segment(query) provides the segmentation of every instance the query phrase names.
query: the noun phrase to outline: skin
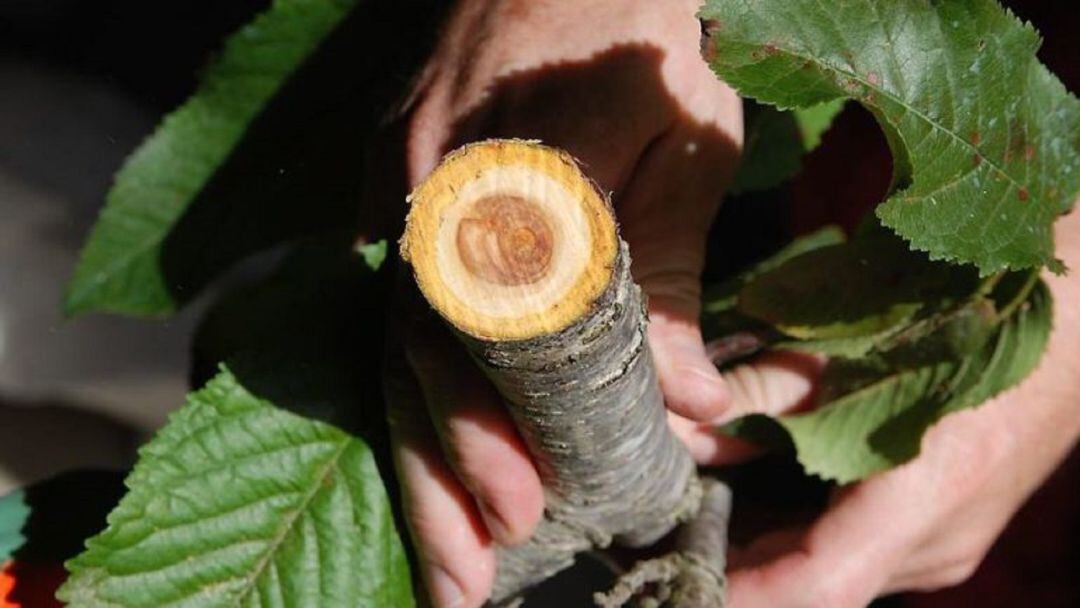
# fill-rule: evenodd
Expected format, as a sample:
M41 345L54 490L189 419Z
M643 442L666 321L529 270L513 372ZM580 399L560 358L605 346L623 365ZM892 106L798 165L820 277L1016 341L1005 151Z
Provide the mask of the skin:
M1055 329L1040 367L1020 385L975 409L948 416L927 433L920 456L908 464L837 491L827 512L808 528L775 532L731 556L730 597L733 608L780 607L860 607L883 593L912 590L928 591L962 583L972 575L1012 516L1074 448L1080 435L1080 402L1074 397L1080 386L1080 352L1075 337L1080 331L1080 281L1077 276L1045 276L1055 299ZM1058 221L1056 228L1058 253L1072 269L1080 265L1080 216L1073 214Z
M463 0L456 6L395 130L403 136L405 169L410 187L422 180L446 152L463 143L487 137L534 138L570 151L604 190L612 192L623 235L631 247L634 275L649 297L649 337L672 426L701 464L726 464L753 456L752 448L716 434L715 424L752 411L783 412L803 404L823 363L818 359L776 354L721 377L707 359L697 323L705 236L736 162L743 137L739 99L710 72L700 56L696 2L631 0ZM734 608L803 606L858 607L886 591L936 588L965 580L1011 516L1068 451L1080 433L1080 409L1073 399L1080 356L1067 338L1080 320L1062 304L1080 298L1075 278L1055 278L1050 281L1058 302L1057 329L1044 365L1019 388L976 410L948 417L928 434L921 457L907 465L838 491L830 509L808 529L779 531L731 555L731 604ZM513 545L527 539L542 515L543 496L536 470L493 388L474 368L461 348L403 281L395 335L388 346L387 387L391 431L407 521L418 552L420 573L434 607L475 608L484 602L493 581L496 544ZM1059 247L1066 262L1080 266L1080 226L1071 218L1059 222Z
M444 153L465 142L488 137L534 138L565 149L586 165L588 174L613 195L624 238L632 248L634 277L650 297L650 342L668 408L698 421L714 419L730 401L724 382L708 360L697 323L705 237L737 159L742 137L741 105L733 92L713 77L699 54L700 29L693 2L657 3L623 0L580 3L521 0L469 0L458 5L414 94L404 127L407 175L411 186L428 174ZM402 353L391 352L391 424L408 521L421 561L421 574L436 606L478 606L487 597L494 572L494 543L514 544L527 540L541 515L544 502L537 473L495 392L475 370L458 344L409 297L407 321L401 324Z

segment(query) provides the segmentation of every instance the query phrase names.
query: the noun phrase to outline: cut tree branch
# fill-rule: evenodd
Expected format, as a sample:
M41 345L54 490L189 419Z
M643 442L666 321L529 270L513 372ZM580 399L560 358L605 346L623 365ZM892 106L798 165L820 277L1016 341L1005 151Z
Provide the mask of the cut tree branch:
M427 300L455 330L465 346L502 395L539 470L545 490L545 516L532 538L523 545L500 549L492 603L510 604L526 589L572 564L575 553L615 543L635 547L650 545L697 512L702 490L691 457L670 431L646 339L647 318L640 288L631 281L627 246L619 239L611 206L567 154L529 141L499 140L469 145L452 154L414 191L401 250Z

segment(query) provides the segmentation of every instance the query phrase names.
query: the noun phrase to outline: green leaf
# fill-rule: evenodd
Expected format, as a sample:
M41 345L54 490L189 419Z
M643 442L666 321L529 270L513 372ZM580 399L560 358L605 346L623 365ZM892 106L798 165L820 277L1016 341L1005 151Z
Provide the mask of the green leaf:
M894 192L876 211L882 222L932 258L975 264L984 275L1001 270L1041 267L1062 268L1053 256L1052 222L1071 205L1080 186L1080 104L1034 56L1040 42L1038 33L990 0L951 0L946 2L861 0L837 3L812 0L709 0L701 15L714 21L712 67L724 80L746 95L781 108L806 108L840 98L853 98L874 113L889 142L894 158Z
M871 336L894 330L911 320L928 301L934 301L949 285L952 272L944 265L927 261L923 255L912 252L897 238L872 236L847 243L819 248L793 258L776 268L750 281L738 294L738 310L745 315L768 323L787 335L802 339L829 339Z
M958 373L958 365L953 362L943 362L935 365L896 371L881 376L854 391L827 402L811 413L778 418L777 422L790 434L800 462L808 473L842 483L854 481L905 462L917 455L922 434L930 423L929 418L940 409L939 397L934 393ZM853 382L852 378L842 378L845 373L852 373L845 363L831 367L832 381L839 383ZM878 432L887 425L891 430L887 433ZM884 439L885 445L875 439Z
M852 359L863 357L869 354L897 331L898 327L889 327L884 330L874 333L844 337L809 339L780 341L772 346L777 349L820 354L825 356Z
M888 354L890 360L907 362L949 359L961 359L980 350L998 327L998 316L991 301L979 296L974 297L955 307L947 307L924 316L901 330L888 336L875 346L875 351Z
M704 289L702 312L700 320L703 335L711 346L717 346L717 340L725 341L748 331L762 344L780 337L774 330L758 320L749 317L736 310L739 291L754 279L778 267L787 261L810 251L844 242L845 236L842 230L835 226L827 226L812 233L798 237L771 255L724 281ZM718 359L718 364L725 365L734 360L725 362ZM744 343L736 337L736 343Z
M808 154L820 145L822 135L828 130L836 116L840 113L846 103L846 99L837 99L806 108L800 108L793 111L802 139L804 149Z
M726 430L748 439L775 436L771 428L785 431L806 471L844 484L907 462L918 455L925 431L947 413L977 406L1019 382L1034 369L1046 347L1051 327L1051 297L1043 284L1038 284L1012 317L1003 322L995 336L974 352L962 357L932 358L931 362L908 367L880 357L862 360L833 360L825 372L816 410L772 419L757 414Z
M26 539L22 533L23 528L30 515L30 509L25 499L25 492L21 490L16 490L0 498L0 566L18 549L23 545Z
M209 68L197 93L165 120L125 163L108 195L106 205L86 245L66 297L65 310L70 315L94 310L141 314L161 314L171 312L189 296L176 290L200 288L176 283L165 270L166 240L196 199L237 147L247 130L272 97L343 20L355 5L357 0L276 0L272 8L228 39L219 60ZM222 218L194 219L192 254L178 264L200 266L202 249L216 245L227 248L232 244L208 243L213 224ZM254 212L245 218L248 223L229 236L227 240L266 246L258 236L260 217ZM311 213L310 206L296 205L295 199L291 205ZM248 187L257 190L265 186L248 181ZM228 199L217 202L224 207L237 202ZM275 226L273 231L288 231L287 227Z
M768 106L746 103L744 107L745 125L744 145L740 166L728 191L731 195L764 190L780 185L798 173L804 151L798 128L793 113L779 110Z
M386 239L382 239L372 243L363 244L357 247L357 251L363 258L368 267L373 271L378 271L386 259L388 251L388 243Z
M703 295L703 310L706 315L719 313L732 309L736 303L738 292L752 280L794 258L814 250L843 243L846 239L843 230L835 226L826 226L814 232L798 237L776 252L746 269L730 279L706 288Z
M934 302L929 302L915 319L870 334L845 337L782 341L775 344L774 348L823 354L828 356L853 359L890 352L893 357L911 360L936 360L966 356L979 349L996 327L997 313L989 301L977 295L955 304L950 298L942 298Z
M962 393L947 404L946 411L953 411L976 406L1020 382L1036 368L1046 348L1052 328L1052 297L1046 285L1039 280L1015 315L1007 322L1003 324L985 368L978 378Z
M747 103L745 109L745 131L742 161L729 192L733 195L776 187L796 175L802 166L802 157L820 145L821 136L842 108L845 100L840 99L809 108L792 111L782 111L770 106Z
M374 273L354 251L352 234L344 233L335 238L312 239L296 246L266 278L224 294L205 315L193 339L194 378L202 383L215 375L219 362L224 362L247 389L273 402L360 434L377 450L382 447L384 414L380 388L382 349L371 347L385 343L386 302L393 277L386 273Z
M108 529L87 542L87 551L67 563L71 576L57 595L72 607L253 606L413 606L407 563L372 453L365 443L331 425L297 416L251 394L226 368L196 394L141 451L139 462L126 482L130 490L108 518Z

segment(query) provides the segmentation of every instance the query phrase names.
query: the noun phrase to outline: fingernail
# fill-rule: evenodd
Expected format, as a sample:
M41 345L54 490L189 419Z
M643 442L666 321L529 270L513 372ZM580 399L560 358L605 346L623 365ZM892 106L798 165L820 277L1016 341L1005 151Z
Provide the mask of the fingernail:
M459 586L449 574L439 566L432 565L430 568L430 573L428 581L429 585L429 591L437 608L460 608L464 603L464 596Z

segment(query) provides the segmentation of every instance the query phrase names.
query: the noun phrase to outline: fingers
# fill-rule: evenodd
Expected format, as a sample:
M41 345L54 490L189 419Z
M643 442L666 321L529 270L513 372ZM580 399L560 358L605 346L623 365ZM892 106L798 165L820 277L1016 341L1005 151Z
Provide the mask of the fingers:
M542 515L543 497L539 478L500 399L440 321L426 308L415 291L405 290L397 305L399 314L398 335L388 340L386 388L395 461L401 483L405 516L420 559L420 573L436 607L474 608L481 605L490 594L495 568L495 542L508 545L526 541Z
M543 497L540 479L514 424L497 393L476 368L469 357L444 328L434 324L421 330L422 338L407 341L407 358L417 378L444 453L457 476L473 495L489 532L500 544L511 545L523 542L529 538L542 515Z
M443 458L432 426L424 407L419 387L399 350L388 357L385 387L388 400L390 429L396 470L401 483L401 491L405 517L419 557L419 572L435 608L477 608L488 597L494 579L495 554L491 539L471 496L458 480Z
M668 408L693 420L709 420L720 413L727 398L722 379L707 358L698 323L700 283L706 236L738 154L732 136L713 124L682 115L664 100L664 85L641 87L642 74L655 74L656 58L647 53L614 54L595 70L602 83L570 73L554 81L539 80L509 92L492 127L497 135L535 138L566 149L582 161L590 175L605 189L614 190L619 218L634 261L633 274L650 298L650 343ZM632 112L616 111L630 98L637 99ZM728 110L727 100L714 96L714 103ZM641 91L658 97L638 100Z
M736 366L723 374L731 395L731 406L724 416L724 421L755 413L773 416L800 411L810 404L816 384L826 364L825 358L818 355L793 351L772 351L764 354L748 364Z
M750 460L759 454L761 450L755 445L727 435L722 432L718 425L693 421L669 411L668 416L669 425L675 435L682 441L698 464L707 466L712 465L736 464Z
M686 445L697 462L702 465L721 465L742 463L755 457L761 452L757 446L724 434L720 428L731 420L749 414L758 413L773 416L800 411L811 402L815 385L825 365L824 358L803 353L778 351L767 353L750 363L733 368L723 374L729 396L729 408L719 416L702 423L669 412L669 423L673 431Z
M413 183L433 168L443 154L458 146L478 139L498 137L533 139L564 149L584 164L587 174L607 191L620 190L649 141L671 123L672 101L660 81L658 65L663 54L654 49L629 45L579 62L566 61L554 66L544 64L483 79L468 78L468 84L437 78L411 118L407 159ZM464 98L478 100L463 105Z
M507 76L491 84L484 104L461 117L451 106L452 95L431 91L412 119L409 161L412 180L425 173L447 147L485 136L531 138L565 149L584 163L586 170L604 189L616 191L618 214L635 261L634 273L650 298L653 321L649 336L667 405L674 411L694 420L709 420L721 412L727 397L722 380L707 358L697 322L705 237L736 163L741 130L738 97L712 76L697 52L663 54L648 48L626 47L574 64ZM697 21L688 17L683 25L697 32Z
M687 302L675 302L670 298L650 295L649 302L650 324L648 330L648 337L665 403L670 410L694 421L709 422L718 417L730 403L730 395L719 373L706 355L704 344L696 318L692 313L684 312L688 307ZM654 280L642 282L642 286L647 292L658 289L661 279L654 274ZM687 284L697 281L696 277L684 277Z
M839 608L863 606L879 593L913 590L929 590L960 583L972 574L1026 493L1010 473L1008 463L1015 461L1015 452L1008 445L1011 428L1002 426L994 411L999 402L992 402L979 409L950 415L924 436L922 453L913 461L838 491L826 513L811 527L796 534L774 534L737 553L732 561L731 596L733 608L764 606L835 606Z
M586 173L606 191L620 192L631 177L637 162L651 141L670 124L672 108L658 76L658 53L654 50L629 46L566 69L539 71L534 77L507 81L497 92L499 99L484 136L534 138L567 151L584 165Z
M717 417L729 403L729 394L720 375L707 356L698 321L700 309L700 276L704 262L705 241L727 179L726 171L716 169L734 163L735 153L732 144L695 127L677 125L651 144L639 161L627 186L615 199L623 234L632 254L634 276L649 297L650 319L649 338L665 400L670 410L693 420L706 421Z

